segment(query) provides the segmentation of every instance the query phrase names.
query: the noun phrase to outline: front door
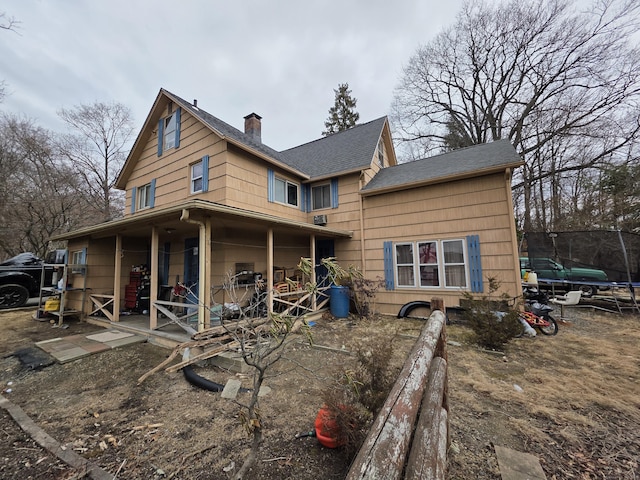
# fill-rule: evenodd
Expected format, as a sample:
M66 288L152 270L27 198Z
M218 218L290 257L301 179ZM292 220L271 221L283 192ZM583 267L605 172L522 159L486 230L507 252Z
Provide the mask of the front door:
M199 261L199 238L189 238L185 239L184 258L184 285L188 288L187 302L197 304L198 302Z
M315 257L316 261L315 274L316 272L316 281L318 286L326 286L327 270L321 263L321 259L335 256L334 241L333 239L320 239L316 241Z

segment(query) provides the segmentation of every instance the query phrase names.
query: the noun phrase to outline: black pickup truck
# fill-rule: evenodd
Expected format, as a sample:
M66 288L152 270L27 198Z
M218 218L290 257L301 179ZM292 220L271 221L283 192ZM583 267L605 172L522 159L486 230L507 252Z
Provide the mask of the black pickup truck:
M66 250L56 250L47 254L45 262L33 253L22 253L5 261L0 263L0 309L17 308L25 305L30 298L39 296L43 271L45 276L44 286L53 286L53 276L55 268L49 264L64 264L66 257Z

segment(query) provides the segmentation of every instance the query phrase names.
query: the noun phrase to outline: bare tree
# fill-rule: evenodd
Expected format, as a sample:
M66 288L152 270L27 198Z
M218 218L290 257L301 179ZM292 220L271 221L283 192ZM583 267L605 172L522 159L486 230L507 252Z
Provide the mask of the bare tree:
M527 2L513 0L497 4L473 1L466 4L453 27L444 31L430 43L418 49L405 68L402 80L396 90L393 105L397 138L411 145L414 156L452 145L470 145L508 138L527 162L514 187L522 190L521 205L524 214L523 227L529 229L535 223L548 228L561 221L559 203L552 216L548 200L562 188L562 175L574 176L585 168L598 169L608 164L618 151L637 141L640 130L640 54L631 39L638 29L640 4L633 0L598 0L590 11L579 12L575 0L534 0Z
M30 120L21 120L15 117L2 116L0 120L0 203L4 206L0 211L0 251L3 256L9 257L24 251L30 251L40 255L46 253L52 235L62 233L86 223L88 214L83 207L82 193L78 191L77 179L71 168L63 163L55 154L54 141L51 133L34 125Z
M70 160L78 175L82 178L85 188L90 195L92 206L102 212L103 220L109 220L121 216L122 212L119 208L122 204L117 197L122 194L113 188L118 174L125 160L133 130L133 123L130 110L120 103L107 103L97 102L91 105L80 105L70 109L62 109L58 112L60 117L73 129L75 133L65 135L59 145L61 152Z
M8 16L5 12L0 12L0 29L9 30L15 31L16 27L18 26L20 22L18 21L13 17Z
M15 32L20 22L15 19L15 18L7 16L6 12L0 12L0 29L4 30L13 31ZM0 80L0 102L2 102L4 98L5 94L6 84L4 80Z

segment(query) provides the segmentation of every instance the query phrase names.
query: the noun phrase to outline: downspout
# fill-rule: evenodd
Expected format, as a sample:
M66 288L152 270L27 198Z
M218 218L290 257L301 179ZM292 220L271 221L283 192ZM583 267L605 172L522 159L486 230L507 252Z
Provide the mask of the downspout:
M203 281L202 277L206 269L206 226L204 222L198 220L190 219L189 213L189 209L183 209L181 214L180 221L197 225L199 226L199 253L199 268L198 291L198 332L203 331L205 327L206 307L205 309L206 287L206 282Z
M359 180L359 188L360 192L359 197L359 205L360 227L360 246L362 273L366 277L365 245L364 232L364 225L363 202L363 197L361 193L364 186L363 175L364 177L364 172L361 172Z

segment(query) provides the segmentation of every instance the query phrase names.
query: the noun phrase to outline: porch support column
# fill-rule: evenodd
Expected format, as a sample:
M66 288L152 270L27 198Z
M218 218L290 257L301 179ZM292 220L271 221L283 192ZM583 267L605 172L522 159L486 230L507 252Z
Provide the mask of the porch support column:
M151 260L150 297L149 301L150 309L149 307L150 319L150 329L153 330L157 328L158 318L158 313L156 305L158 291L159 273L159 243L158 226L152 226L151 243Z
M315 267L316 259L315 255L316 251L316 238L314 234L311 234L310 239L310 259L312 267L311 271L310 282L314 285L316 282L316 274ZM317 296L315 293L311 298L311 306L313 312L317 309Z
M205 320L207 311L205 305L207 293L206 289L205 280L206 262L208 257L206 251L209 244L206 240L206 227L204 222L198 220L199 228L199 239L198 256L199 266L198 271L199 275L198 282L198 332L205 330Z
M274 273L273 254L274 247L273 236L273 229L269 228L267 232L267 304L269 313L273 313L273 277Z
M201 331L210 327L211 295L211 288L212 268L211 264L212 252L212 233L211 218L204 219L204 229L201 229L201 235L204 235L204 238L200 240L201 247L200 262L199 295L202 312L199 311L199 317L198 330Z
M122 261L123 256L122 253L122 237L120 234L116 234L115 239L114 273L114 278L113 293L114 297L113 302L113 322L119 322L120 303L121 297L121 283Z
M210 304L209 292L206 288L210 281L210 277L206 279L207 273L207 263L210 263L210 253L206 250L210 248L211 240L211 226L210 219L203 220L190 219L190 211L187 209L183 209L181 214L180 221L197 225L199 229L198 258L198 331L203 331L210 322L209 317L209 311L205 306Z

